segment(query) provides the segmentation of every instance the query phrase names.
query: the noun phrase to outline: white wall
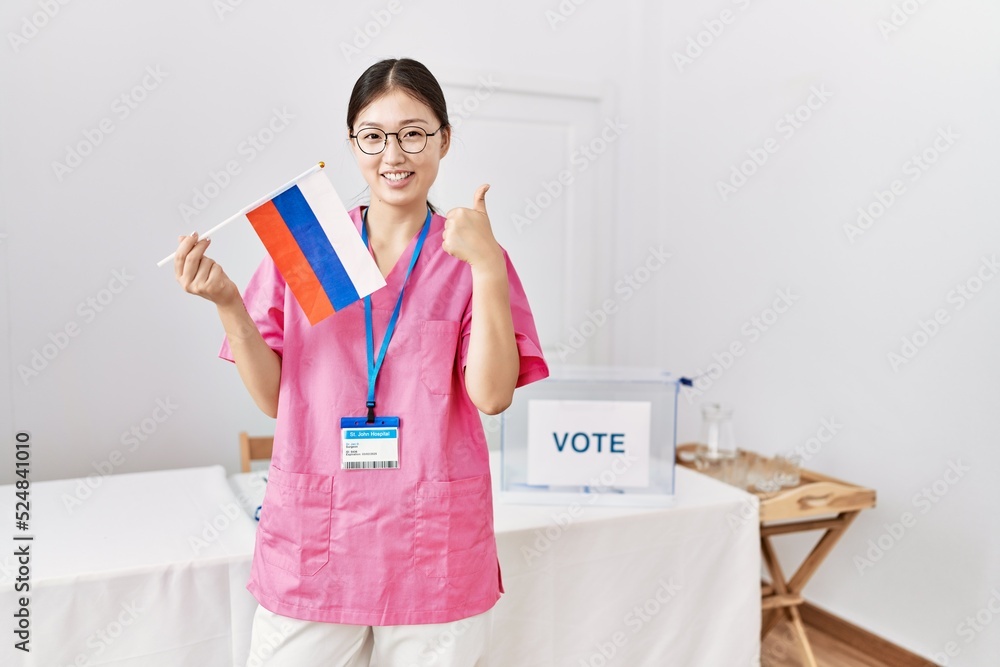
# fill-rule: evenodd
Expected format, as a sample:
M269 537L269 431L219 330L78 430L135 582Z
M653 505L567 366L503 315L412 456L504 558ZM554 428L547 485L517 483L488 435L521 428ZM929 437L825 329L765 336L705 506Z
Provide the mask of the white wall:
M947 643L953 641L951 665L993 665L1000 654L1000 625L961 625L988 606L1000 609L1000 524L994 512L1000 471L997 440L1000 358L993 343L1000 320L1000 280L988 280L969 302L951 290L968 281L975 290L984 256L995 263L983 275L996 276L1000 237L996 214L1000 45L1000 6L988 2L902 3L916 12L885 39L878 25L893 14L893 2L788 3L666 4L655 23L662 31L656 58L662 116L657 154L660 224L640 227L676 252L671 272L638 297L656 315L652 323L641 306L616 323L616 362L639 362L651 346L653 361L669 368L715 373L702 398L689 393L679 403L687 437L696 437L699 403L713 398L735 405L737 434L745 447L772 453L805 445L828 418L840 425L829 443L811 443L809 467L877 489L878 507L861 515L806 590L809 599L921 654L944 662ZM727 6L733 20L692 64L679 68L672 56ZM771 137L779 148L724 202L715 185ZM851 241L843 228L897 178L905 188L882 217ZM891 358L938 310L947 320L912 358L896 365ZM814 87L831 94L792 135L775 123L807 102ZM906 164L949 129L958 137L924 172ZM779 290L790 290L796 301L765 330L755 329L752 317L764 317ZM790 540L783 550L787 572L813 541ZM622 244L618 260L625 271L642 253ZM734 341L746 351L723 370L725 352ZM642 344L655 331L655 346ZM978 624L996 615L987 609ZM958 477L951 465L968 468Z
M235 471L236 431L272 428L247 398L234 368L215 357L222 333L212 306L182 293L168 271L152 264L172 249L176 234L202 230L317 159L328 160L334 182L347 198L363 190L343 141L344 112L351 85L367 64L383 56L413 56L454 83L489 76L546 87L602 91L603 109L628 127L593 165L602 175L599 199L616 213L571 233L598 237L587 275L591 299L544 331L551 355L608 298L619 310L569 361L659 365L686 375L704 371L736 341L745 350L697 396L687 391L679 404L682 441L697 437L700 402L717 399L734 404L741 445L771 453L806 444L827 418L843 426L809 458L808 466L877 488L880 504L860 517L806 591L811 600L928 657L955 643L951 665L991 665L1000 651L1000 620L978 632L961 623L981 610L1000 586L998 522L992 517L1000 466L996 445L998 356L988 344L1000 324L997 281L989 281L962 309L949 294L1000 249L995 213L1000 12L994 2L904 3L916 12L885 38L878 23L893 16L893 2L787 3L511 2L491 6L398 0L400 10L360 53L346 58L340 46L390 3L244 2L222 14L211 2L66 4L20 44L10 42L45 4L16 0L1 10L7 39L0 71L0 235L3 370L10 379L0 387L0 425L8 443L18 429L32 432L35 480L86 475L100 468L123 472L220 463ZM498 186L517 177L519 167L479 156L480 174L442 172L441 207L468 204L448 183L490 179L492 224L516 245L536 237L511 234L511 216L524 204ZM260 246L247 226L233 225L211 251L241 286L260 259ZM842 228L896 178L906 187L886 213L851 243ZM185 221L177 208L231 159L242 170L199 214ZM886 357L940 308L948 320L912 360L893 369ZM779 148L724 202L715 184L771 137ZM79 166L59 179L52 166L105 119L113 128ZM950 126L958 139L914 182L903 165ZM680 69L673 58L726 8L730 20L693 61ZM269 124L276 108L295 116L251 162L240 143ZM69 325L75 333L37 375L22 379L18 369ZM814 86L831 94L790 137L774 124L806 103ZM618 284L661 246L673 256L635 292ZM148 67L166 75L127 116L115 100L142 82ZM780 289L792 292L794 304L754 338L752 317L764 317ZM152 427L158 400L177 407L140 442L122 439L131 428ZM117 269L133 277L119 294L103 293ZM907 512L916 520L898 539L883 534ZM890 548L870 567L859 561L879 539ZM808 544L791 539L782 552L789 567ZM940 481L958 461L970 468L954 485ZM942 495L933 505L914 496L937 482ZM541 183L515 183L507 192L540 192ZM111 296L99 313L79 303ZM545 13L576 7L556 24ZM3 464L0 482L12 481L11 465ZM523 265L522 274L545 275L537 266ZM536 228L553 222L555 206Z

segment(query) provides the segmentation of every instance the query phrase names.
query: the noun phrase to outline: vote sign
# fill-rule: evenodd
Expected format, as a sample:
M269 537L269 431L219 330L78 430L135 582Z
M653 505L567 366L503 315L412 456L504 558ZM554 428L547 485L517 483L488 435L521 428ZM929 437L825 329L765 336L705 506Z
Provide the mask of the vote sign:
M528 405L528 460L527 483L533 485L645 488L650 485L650 445L651 403L638 401L540 400L529 400Z

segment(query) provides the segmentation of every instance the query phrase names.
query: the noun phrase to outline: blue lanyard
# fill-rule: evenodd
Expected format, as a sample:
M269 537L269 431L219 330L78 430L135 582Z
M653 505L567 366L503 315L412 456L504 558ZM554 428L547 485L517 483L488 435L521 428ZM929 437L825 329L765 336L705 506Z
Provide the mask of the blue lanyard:
M366 343L368 378L368 392L366 406L368 410L367 423L374 423L375 417L375 390L376 380L383 363L389 343L394 333L401 309L404 290L422 248L430 227L432 215L428 208L427 216L410 259L395 307L389 321L377 359L374 355L374 343L372 309L370 295L364 297L366 324ZM361 234L363 243L368 247L367 218L368 207L364 210L362 230Z

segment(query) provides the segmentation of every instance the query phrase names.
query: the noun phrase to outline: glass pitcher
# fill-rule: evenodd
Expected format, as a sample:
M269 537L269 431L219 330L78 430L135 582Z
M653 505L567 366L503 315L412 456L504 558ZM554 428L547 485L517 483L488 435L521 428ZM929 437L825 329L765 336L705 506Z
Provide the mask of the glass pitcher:
M735 457L737 452L734 438L732 421L733 409L716 403L702 405L702 435L701 444L705 446L701 451L702 457L708 461L718 461Z
M744 474L737 472L738 464L744 461L738 456L733 434L732 421L733 409L717 403L702 405L702 435L695 453L695 467L703 473L726 483L740 486L745 485Z

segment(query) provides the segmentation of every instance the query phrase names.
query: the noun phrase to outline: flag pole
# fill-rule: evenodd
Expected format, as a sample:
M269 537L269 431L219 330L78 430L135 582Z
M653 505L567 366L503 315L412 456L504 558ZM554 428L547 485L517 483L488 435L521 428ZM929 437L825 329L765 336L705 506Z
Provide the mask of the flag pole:
M287 183L245 207L235 214L212 228L199 237L199 240L204 240L231 222L238 219L288 189L300 180L316 172L325 167L325 163L321 161L320 162ZM176 251L168 256L157 262L157 267L161 267L175 258Z

